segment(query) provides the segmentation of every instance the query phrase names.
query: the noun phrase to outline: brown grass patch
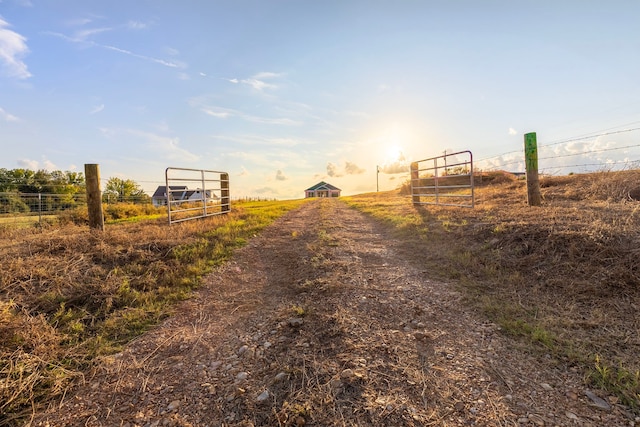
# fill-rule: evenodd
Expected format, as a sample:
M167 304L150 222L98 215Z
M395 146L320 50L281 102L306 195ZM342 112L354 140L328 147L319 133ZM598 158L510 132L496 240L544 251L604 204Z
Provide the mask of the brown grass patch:
M477 188L477 209L434 207L413 207L406 196L377 193L346 198L349 203L393 225L401 231L402 238L414 241L416 261L440 277L458 283L470 302L484 312L507 332L530 344L533 351L543 351L583 368L588 381L617 394L623 402L636 407L640 404L638 314L640 299L640 204L629 195L640 185L640 170L545 178L541 180L543 207L533 208L526 206L526 185L525 181L507 180Z
M174 303L188 297L206 273L229 256L232 251L284 212L299 205L300 201L283 203L242 204L234 206L234 211L228 215L186 222L168 228L165 220L159 220L106 226L105 232L90 231L87 227L70 223L56 227L0 228L0 257L2 261L2 274L0 278L0 415L0 425L18 425L40 402L60 396L93 362L97 356L112 353L170 313Z

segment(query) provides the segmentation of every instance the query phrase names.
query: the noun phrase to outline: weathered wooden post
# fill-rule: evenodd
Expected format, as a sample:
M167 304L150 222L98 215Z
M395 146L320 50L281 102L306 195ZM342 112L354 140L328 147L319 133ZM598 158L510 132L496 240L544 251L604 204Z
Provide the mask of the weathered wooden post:
M89 224L90 228L104 230L104 219L103 215L100 185L100 181L99 164L85 164L86 193L88 210Z
M229 185L229 175L226 173L220 173L221 196L221 211L226 212L230 211Z
M526 173L528 200L529 206L541 206L541 197L538 173L538 163L537 140L535 131L524 135Z
M419 185L419 177L418 162L412 162L410 165L410 185L412 196L412 200L413 204L419 204L420 202L419 190L414 189L414 186Z

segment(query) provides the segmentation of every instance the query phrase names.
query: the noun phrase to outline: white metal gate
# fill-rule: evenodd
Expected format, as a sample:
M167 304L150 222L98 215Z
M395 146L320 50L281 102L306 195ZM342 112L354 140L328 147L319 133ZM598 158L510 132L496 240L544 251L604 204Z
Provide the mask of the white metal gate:
M474 208L473 157L471 151L461 151L430 158L411 163L411 193L414 204L436 205L466 207Z
M229 175L225 172L206 170L169 167L165 172L165 201L167 208L169 224L194 219L227 213L230 212Z

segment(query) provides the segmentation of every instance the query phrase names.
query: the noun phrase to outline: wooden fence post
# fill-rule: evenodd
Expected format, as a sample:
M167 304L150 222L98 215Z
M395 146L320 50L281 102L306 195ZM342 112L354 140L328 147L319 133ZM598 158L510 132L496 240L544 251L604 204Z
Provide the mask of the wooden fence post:
M84 164L85 170L86 192L88 210L89 224L90 228L97 229L104 231L104 218L102 209L102 205L100 185L100 181L99 164Z
M230 211L229 185L229 175L226 173L220 173L221 197L221 211L226 212Z
M526 175L528 199L529 206L541 206L541 197L538 173L538 164L537 141L536 132L532 132L524 135L525 155Z
M419 177L418 162L412 162L410 165L410 186L412 193L412 200L413 204L417 204L421 202L420 201L419 190L414 190L414 186L416 183L419 187Z

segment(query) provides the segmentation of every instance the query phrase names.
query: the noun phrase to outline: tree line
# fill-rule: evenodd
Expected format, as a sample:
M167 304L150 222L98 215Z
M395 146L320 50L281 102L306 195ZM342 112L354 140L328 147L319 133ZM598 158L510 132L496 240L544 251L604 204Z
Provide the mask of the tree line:
M70 171L56 171L0 168L0 213L6 213L65 210L79 206L85 203L85 178L83 173ZM102 194L104 203L130 202L137 203L150 203L150 198L134 180L111 177L105 185ZM39 195L36 204L34 195Z

